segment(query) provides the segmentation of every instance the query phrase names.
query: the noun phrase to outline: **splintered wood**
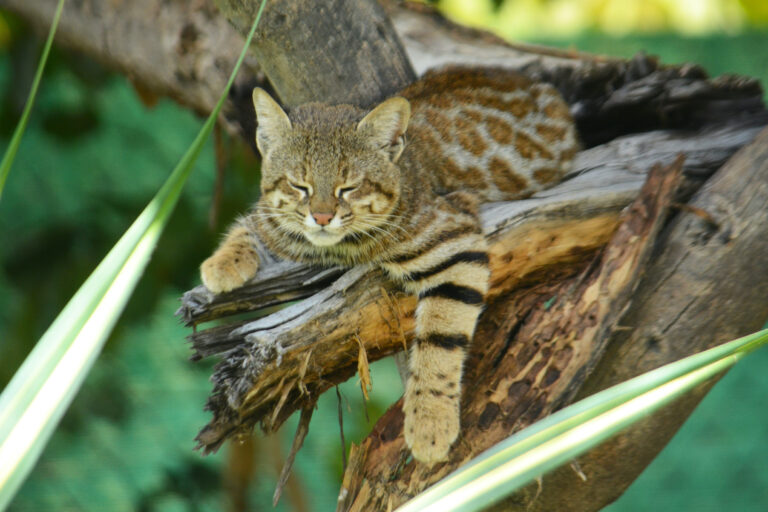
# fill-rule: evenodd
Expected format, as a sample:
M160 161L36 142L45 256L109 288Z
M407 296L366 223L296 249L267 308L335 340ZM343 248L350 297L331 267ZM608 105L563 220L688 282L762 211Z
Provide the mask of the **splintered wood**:
M355 340L357 341L359 347L357 372L360 379L360 386L366 402L369 398L369 392L372 387L372 383L367 355L365 347L359 336L355 336Z

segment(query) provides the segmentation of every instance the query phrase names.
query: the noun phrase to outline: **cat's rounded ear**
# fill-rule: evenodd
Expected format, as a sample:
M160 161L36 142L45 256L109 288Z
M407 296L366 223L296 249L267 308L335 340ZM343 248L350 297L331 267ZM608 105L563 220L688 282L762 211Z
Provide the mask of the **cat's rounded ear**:
M291 124L287 115L264 89L258 88L254 88L252 96L257 119L256 140L257 146L263 157L266 156L269 147L289 132L291 128Z
M396 161L404 149L404 137L410 117L410 103L403 97L393 97L381 103L363 118L357 126L357 131L368 137L374 147L385 149L390 153L392 161Z

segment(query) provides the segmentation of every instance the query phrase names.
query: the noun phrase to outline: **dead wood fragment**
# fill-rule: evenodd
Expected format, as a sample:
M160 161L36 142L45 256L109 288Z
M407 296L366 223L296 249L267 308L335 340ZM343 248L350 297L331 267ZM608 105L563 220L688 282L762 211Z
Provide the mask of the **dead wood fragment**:
M357 373L360 379L360 387L365 401L369 400L369 392L372 386L371 376L370 375L369 364L365 347L359 336L355 336L355 340L357 341L359 347L358 358Z

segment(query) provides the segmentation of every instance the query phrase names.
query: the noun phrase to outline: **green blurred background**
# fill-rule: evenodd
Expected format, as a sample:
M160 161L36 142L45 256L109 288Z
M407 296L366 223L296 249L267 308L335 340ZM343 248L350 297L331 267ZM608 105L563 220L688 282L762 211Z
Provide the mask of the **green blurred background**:
M195 433L209 418L201 409L208 392L212 362L190 363L184 336L189 333L173 316L180 294L198 283L197 265L211 252L219 234L236 214L254 200L258 185L258 162L243 142L222 134L219 143L227 155L222 206L210 222L216 167L212 141L204 151L146 273L101 356L36 467L10 508L17 511L202 511L271 509L271 495L297 421L293 418L274 439L261 436L243 445L226 445L218 454L204 458L192 450ZM126 79L85 58L54 47L31 121L0 205L0 387L5 385L53 318L156 191L198 131L201 120L167 99L148 109ZM508 38L627 57L641 50L661 56L666 63L697 62L714 74L740 73L768 80L768 2L764 0L526 0L478 1L444 0L436 5L456 21L489 28ZM768 350L751 355L718 384L672 442L620 500L608 508L611 512L644 510L768 511L768 408L766 404ZM333 511L342 469L336 395L322 396L304 447L297 457L295 473L276 511ZM15 17L0 10L0 151L5 149L23 105L43 41ZM372 365L373 394L365 405L355 378L341 387L346 443L359 442L382 412L402 394L393 364L389 359Z

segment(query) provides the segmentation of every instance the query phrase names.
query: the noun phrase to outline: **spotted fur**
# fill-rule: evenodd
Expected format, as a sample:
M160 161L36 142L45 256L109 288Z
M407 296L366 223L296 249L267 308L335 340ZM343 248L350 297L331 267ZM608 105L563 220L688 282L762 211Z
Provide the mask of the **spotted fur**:
M255 139L262 155L262 194L252 213L237 221L217 251L200 267L204 284L213 292L229 291L253 276L257 271L256 238L281 257L314 263L351 265L367 263L378 265L409 292L418 296L415 341L410 350L410 374L404 395L404 438L416 459L429 464L444 459L460 431L459 416L462 366L488 287L489 273L487 249L476 210L479 202L520 199L560 181L578 147L568 108L553 88L499 69L453 68L429 74L369 112L349 105L306 104L286 114L262 89L253 91L259 125Z

